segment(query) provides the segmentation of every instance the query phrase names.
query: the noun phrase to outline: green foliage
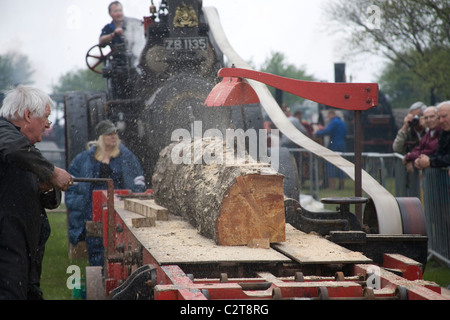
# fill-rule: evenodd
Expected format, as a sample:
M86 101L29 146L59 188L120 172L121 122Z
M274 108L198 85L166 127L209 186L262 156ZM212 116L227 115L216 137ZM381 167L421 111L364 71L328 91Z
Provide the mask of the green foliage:
M106 91L106 85L105 80L102 75L95 73L88 69L77 69L79 70L70 71L63 75L59 79L58 84L52 86L53 92L54 94L59 93L64 93L70 91Z
M30 63L27 56L17 53L11 52L0 56L0 90L4 90L14 85L21 84L32 84L31 77L35 71L31 67Z
M304 68L300 67L300 68L286 61L286 57L283 53L277 52L271 52L271 56L264 62L259 71L298 80L302 80L313 81L315 80L313 76L307 74ZM291 107L291 108L297 104L301 104L304 100L303 98L287 93L284 93L283 97L283 101L287 107ZM268 88L274 96L275 96L275 88Z
M450 99L450 87L446 84L450 83L450 51L441 49L437 49L424 55L420 55L414 52L410 55L416 55L416 70L414 73L407 65L395 62L387 64L382 73L379 79L380 86L385 93L390 97L393 108L407 108L416 101L422 101L429 105L435 105L437 102Z
M344 42L349 44L348 50L351 55L368 54L383 56L391 62L384 71L380 81L383 85L382 90L388 92L393 101L394 107L408 107L411 101L423 100L427 104L432 105L441 100L446 100L450 98L450 88L448 84L450 80L450 2L438 0L407 0L385 1L357 0L352 1L342 0L328 1L326 9L333 31L343 31L346 36Z
M395 109L402 108L408 108L413 103L417 101L430 101L429 89L423 87L423 82L418 80L404 65L390 63L384 69L379 79L379 84L384 93L388 95L393 108Z

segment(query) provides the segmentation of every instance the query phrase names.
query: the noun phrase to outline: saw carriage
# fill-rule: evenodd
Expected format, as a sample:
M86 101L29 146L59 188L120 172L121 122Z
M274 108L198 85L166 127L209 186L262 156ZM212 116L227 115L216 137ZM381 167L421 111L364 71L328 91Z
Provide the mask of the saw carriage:
M438 285L421 280L427 256L427 238L422 204L415 198L395 198L360 168L357 155L361 150L355 138L355 163L351 163L304 136L291 125L266 87L268 85L326 105L355 113L355 137L357 137L362 112L378 105L378 88L377 84L331 84L299 81L253 71L231 48L221 27L217 11L193 0L163 0L159 8L151 6L151 15L140 20L127 19L124 45L93 46L86 55L88 66L106 78L108 92L70 92L65 95L66 163L85 148L86 142L95 138L94 127L101 120L110 119L119 127L121 141L139 157L149 189L145 194L133 194L126 190L114 190L110 181L103 181L106 191L94 191L91 235L102 235L106 254L104 267L88 267L86 273L87 299L275 299L316 298L381 299L442 299ZM243 133L244 155L252 154L249 132L264 132L264 115L268 115L278 129L299 145L337 166L355 181L355 197L325 198L320 201L338 205L337 211L313 212L301 207L297 197L285 196L299 193L288 183L299 176L289 151L269 144L267 135L256 135L256 155L242 162L207 164L203 153L195 159L196 144L212 144L209 156L226 153L225 138L229 131ZM240 140L236 137L231 148L233 152ZM180 162L173 161L173 154L178 155ZM74 181L89 182L81 176ZM225 58L233 68L225 68ZM355 205L355 213L350 212L350 205Z

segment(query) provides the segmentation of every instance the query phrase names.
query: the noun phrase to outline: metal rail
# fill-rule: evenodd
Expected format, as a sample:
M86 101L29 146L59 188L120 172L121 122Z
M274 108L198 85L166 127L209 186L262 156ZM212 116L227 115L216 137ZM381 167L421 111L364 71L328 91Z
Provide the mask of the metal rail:
M429 253L450 266L450 185L450 177L448 173L448 169L432 168L423 170L423 177L422 181L424 197L424 204L426 215L427 226L429 238Z

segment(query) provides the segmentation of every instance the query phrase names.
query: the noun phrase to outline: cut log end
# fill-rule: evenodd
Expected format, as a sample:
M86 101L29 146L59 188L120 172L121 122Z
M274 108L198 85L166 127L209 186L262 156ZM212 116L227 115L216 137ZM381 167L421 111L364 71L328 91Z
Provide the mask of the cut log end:
M283 177L276 175L248 175L244 177L240 176L236 178L236 183L230 187L224 197L216 227L217 229L216 240L219 245L246 245L253 239L267 238L271 242L281 242L285 241L285 221L284 208Z

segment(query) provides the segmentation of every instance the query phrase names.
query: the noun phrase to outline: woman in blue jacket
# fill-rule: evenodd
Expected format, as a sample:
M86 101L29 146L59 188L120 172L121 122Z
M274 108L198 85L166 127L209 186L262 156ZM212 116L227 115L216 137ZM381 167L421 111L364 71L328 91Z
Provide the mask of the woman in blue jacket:
M118 136L117 129L113 123L107 120L99 122L96 128L97 140L92 142L88 143L88 150L82 152L74 158L69 167L68 171L73 177L80 178L112 178L114 182L114 189L119 190L130 190L134 192L141 192L145 191L145 184L142 168L136 156L128 149L120 143ZM85 225L86 221L92 220L92 191L97 190L106 189L106 185L82 182L84 183L76 183L66 191L66 205L70 213L69 215L68 230L70 242L75 245L82 240L86 240L90 264L94 266L103 266L103 242L102 238L96 237L86 237Z

